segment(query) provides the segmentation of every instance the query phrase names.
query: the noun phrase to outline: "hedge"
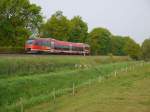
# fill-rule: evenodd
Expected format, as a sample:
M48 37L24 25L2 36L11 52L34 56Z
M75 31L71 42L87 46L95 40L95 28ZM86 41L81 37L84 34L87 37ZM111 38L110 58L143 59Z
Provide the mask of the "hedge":
M24 53L25 52L24 47L0 47L0 54L4 54L7 53L5 54L10 53Z

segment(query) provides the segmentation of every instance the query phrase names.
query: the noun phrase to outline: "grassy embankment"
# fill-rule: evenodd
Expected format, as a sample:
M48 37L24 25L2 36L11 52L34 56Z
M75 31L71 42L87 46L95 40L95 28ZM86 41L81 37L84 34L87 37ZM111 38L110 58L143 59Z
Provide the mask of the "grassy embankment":
M14 57L6 56L7 57L2 56L0 59L0 111L12 111L10 112L16 111L20 111L20 96L23 100L24 106L24 108L29 108L35 105L43 102L47 102L48 100L52 99L52 95L51 94L54 88L57 90L62 89L71 88L73 83L77 85L79 85L87 81L92 79L96 79L97 77L107 75L115 70L118 70L134 63L131 62L125 63L106 64L106 63L122 61L126 61L129 59L125 57L116 57L112 58L108 57L91 57L69 56L20 56L12 56ZM79 68L74 66L78 64L79 65L87 65Z
M48 101L47 103L43 103L39 105L30 108L25 111L28 112L150 112L150 86L149 88L150 82L150 63L148 64L143 65L145 66L138 65L133 68L128 70L127 72L123 71L118 72L117 76L110 76L109 78L101 80L101 83L100 81L96 81L92 84L89 86L85 86L76 90L77 91L74 97L70 94L64 95L56 99L55 103L52 101Z
M9 79L12 75L12 77L21 75L21 76L25 75L29 75L45 73L56 72L70 70L74 70L76 64L81 65L86 65L89 67L94 66L100 64L104 64L108 63L115 62L129 61L131 59L128 57L122 57L116 56L112 57L106 56L85 56L87 57L81 56L59 56L39 55L4 55L0 55L0 77L5 77L9 76Z

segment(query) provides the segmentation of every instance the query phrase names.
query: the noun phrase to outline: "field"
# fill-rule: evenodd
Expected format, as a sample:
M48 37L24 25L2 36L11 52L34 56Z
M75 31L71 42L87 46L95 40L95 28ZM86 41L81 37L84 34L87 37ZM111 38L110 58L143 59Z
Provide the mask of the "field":
M150 63L149 65L139 66L138 66L133 69L128 71L129 72L124 72L120 71L118 75L115 77L113 76L106 79L101 80L101 82L96 81L89 86L87 86L77 89L75 96L67 95L65 95L59 98L54 102L56 103L50 102L44 103L37 106L31 108L26 111L29 112L150 112L150 87L149 89L150 81Z
M110 105L111 108L116 108L110 103L116 102L116 104L123 100L127 105L129 100L126 98L130 92L128 89L133 91L133 93L140 89L143 90L138 93L147 98L146 104L143 99L143 105L145 104L145 108L149 106L148 102L150 99L148 93L149 89L147 89L149 80L149 65L145 64L141 66L134 66L137 65L141 65L141 62L136 62L132 61L129 57L95 56L65 56L33 55L1 55L0 58L0 111L5 112L19 112L24 110L27 112L56 112L54 111L63 112L84 112L88 110L91 112L102 112L98 109L100 105L104 112L110 111L104 107ZM136 81L143 84L142 88L135 85L135 91L130 84L136 82ZM128 93L124 97L124 93L124 91ZM118 106L118 111L122 107ZM89 108L85 107L91 104ZM116 101L112 98L116 97ZM135 70L129 70L130 68ZM121 95L120 91L123 92ZM91 109L97 109L95 110L90 110ZM112 76L116 76L115 78ZM108 94L112 94L111 96ZM118 93L118 97L116 96ZM144 96L145 94L148 96ZM135 99L135 101L139 99ZM145 109L144 107L141 108ZM123 95L123 98L121 96ZM116 110L113 111L116 112Z

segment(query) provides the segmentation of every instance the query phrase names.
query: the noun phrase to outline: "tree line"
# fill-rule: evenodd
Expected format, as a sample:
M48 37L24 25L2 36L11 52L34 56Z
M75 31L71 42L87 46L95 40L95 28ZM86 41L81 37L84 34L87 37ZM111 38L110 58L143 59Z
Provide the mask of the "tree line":
M57 11L47 20L45 22L41 12L41 7L40 7L35 4L31 4L29 0L1 0L0 5L0 44L1 48L4 47L23 47L26 41L37 29L41 38L47 38L49 37L61 40L73 42L80 42L89 44L91 47L91 54L96 55L106 55L110 54L114 55L123 56L128 55L135 59L140 59L141 57L145 59L149 59L150 57L149 51L150 47L150 39L146 39L141 46L137 43L129 36L123 36L113 35L108 29L100 27L94 28L92 31L88 32L88 24L79 16L75 16L71 19L69 19L65 16L64 16L62 11Z

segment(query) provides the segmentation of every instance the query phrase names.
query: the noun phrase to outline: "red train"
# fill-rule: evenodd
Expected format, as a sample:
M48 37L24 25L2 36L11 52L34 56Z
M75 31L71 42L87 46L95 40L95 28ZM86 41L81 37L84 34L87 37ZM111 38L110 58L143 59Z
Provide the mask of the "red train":
M35 39L31 39L27 40L27 41L25 45L25 49L26 53L39 53L43 52L57 54L74 54L85 55L89 55L90 53L90 46L88 44L80 43L75 43L71 42L61 41L55 39L49 38L39 38Z

